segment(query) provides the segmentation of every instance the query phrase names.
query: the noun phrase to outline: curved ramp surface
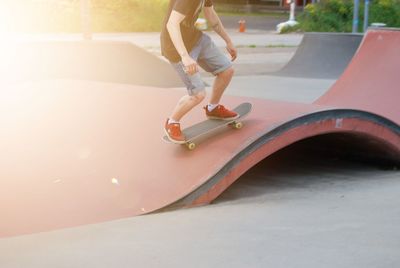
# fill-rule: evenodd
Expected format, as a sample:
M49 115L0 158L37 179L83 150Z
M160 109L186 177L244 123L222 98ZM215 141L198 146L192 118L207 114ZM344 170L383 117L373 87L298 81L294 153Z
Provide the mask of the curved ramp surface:
M399 123L400 117L400 105L399 101L400 93L400 77L399 73L400 65L400 30L396 29L378 30L371 29L363 40L360 48L343 74L327 92L314 103L320 105L325 105L341 107L349 107L356 109L373 112Z
M333 89L314 104L299 104L244 98L226 97L223 102L232 107L244 101L253 103L253 112L245 119L245 127L239 131L228 129L211 135L192 152L178 146L162 142L164 120L182 94L179 90L79 81L44 81L8 86L0 90L0 123L2 127L0 134L0 211L2 218L0 222L0 237L18 235L111 220L143 214L167 208L192 206L211 202L245 172L259 162L273 153L295 142L307 138L332 133L343 133L355 137L366 146L378 146L381 153L394 160L400 161L400 107L396 102L399 92L395 90L400 78L392 69L399 69L400 32L395 30L369 31L349 68ZM387 74L382 74L368 77L370 83L383 82L378 93L373 93L375 87L358 88L366 85L354 79L347 80L347 75L356 77L374 67L365 57L383 49L373 57L374 63L387 64ZM204 119L202 109L195 109L182 123L186 126ZM351 83L345 91L340 88L347 83Z
M340 76L351 60L357 49L361 41L363 36L360 34L334 33L305 33L303 39L291 60L280 70L274 73L271 73L272 75L283 76L307 78L336 79Z
M1 71L0 80L4 82L17 82L31 80L56 79L75 79L130 84L147 86L166 87L178 87L183 85L181 81L169 63L146 51L129 42L87 41L48 41L44 42L23 42L12 44L2 44L0 69Z

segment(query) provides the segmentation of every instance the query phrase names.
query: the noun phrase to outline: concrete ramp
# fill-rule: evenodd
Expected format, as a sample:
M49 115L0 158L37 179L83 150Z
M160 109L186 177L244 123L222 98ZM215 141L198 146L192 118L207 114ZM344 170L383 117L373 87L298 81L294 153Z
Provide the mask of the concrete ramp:
M44 41L42 42L23 42L1 45L0 81L7 82L16 82L33 80L54 79L72 79L108 82L161 87L177 87L183 85L181 81L169 63L142 49L131 43L127 42L93 41Z
M305 33L303 39L291 60L280 70L270 74L280 76L298 77L305 78L337 79L342 73L352 58L358 47L363 37L361 34L335 33Z
M376 30L370 29L362 42L360 48L343 74L330 89L330 90L315 102L315 104L329 106L351 108L366 111L370 111L385 117L399 123L400 115L400 102L399 104L400 84L399 70L400 66L400 33L399 29Z
M301 104L235 97L226 97L224 101L230 108L244 101L253 103L254 110L246 119L244 128L239 131L227 128L204 139L195 151L189 151L183 147L163 142L163 123L182 93L180 90L85 81L56 80L40 81L4 86L0 92L0 123L2 127L0 134L0 210L1 214L0 237L20 235L118 219L178 207L187 207L209 203L213 200L249 169L273 153L303 139L329 134L349 136L363 147L373 146L380 149L377 156L400 162L400 104L398 106L400 77L397 71L400 66L400 30L370 30L345 73L328 93L312 104ZM192 112L182 123L186 126L204 119L203 111L199 108Z

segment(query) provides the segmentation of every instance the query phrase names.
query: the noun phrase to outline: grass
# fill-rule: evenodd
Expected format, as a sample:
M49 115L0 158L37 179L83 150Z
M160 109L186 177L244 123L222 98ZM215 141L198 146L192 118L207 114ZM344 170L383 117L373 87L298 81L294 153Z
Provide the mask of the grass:
M268 44L270 45L266 45L265 47L270 48L288 48L297 47L296 45L292 45L278 44Z

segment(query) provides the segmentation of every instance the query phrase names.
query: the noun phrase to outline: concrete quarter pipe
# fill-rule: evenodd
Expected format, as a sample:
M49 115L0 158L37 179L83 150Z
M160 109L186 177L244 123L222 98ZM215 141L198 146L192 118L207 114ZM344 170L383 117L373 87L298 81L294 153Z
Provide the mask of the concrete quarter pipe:
M0 53L2 60L0 64L0 80L4 82L17 82L33 80L52 79L72 79L87 80L148 86L165 87L179 87L183 85L176 73L170 65L170 64L158 58L154 55L131 43L127 42L95 41L83 41L79 42L65 41L49 41L45 42L19 42L5 47Z
M0 211L2 218L0 222L0 237L12 236L111 220L143 214L170 207L183 207L209 203L214 199L250 168L273 153L295 142L307 138L330 133L343 133L356 137L359 143L379 145L386 157L400 161L400 107L397 102L400 78L396 71L400 66L400 31L393 29L369 31L352 61L342 76L328 93L312 104L301 104L232 97L226 97L226 104L231 107L245 101L253 103L253 110L246 120L244 128L239 131L227 130L209 137L193 152L162 142L162 127L166 117L182 93L178 90L84 81L54 80L30 82L6 86L0 93L0 123L2 127L0 134ZM187 125L203 120L204 114L199 109L188 116L182 124ZM157 104L148 109L149 104Z
M342 73L351 60L359 45L363 36L362 34L334 33L305 33L303 39L291 60L280 70L271 74L273 75L306 78L337 79Z

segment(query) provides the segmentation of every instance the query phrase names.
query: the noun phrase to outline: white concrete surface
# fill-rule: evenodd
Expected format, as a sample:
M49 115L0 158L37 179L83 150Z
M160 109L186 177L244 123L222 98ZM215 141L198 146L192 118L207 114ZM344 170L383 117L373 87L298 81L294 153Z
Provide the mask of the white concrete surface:
M227 30L236 46L279 46L283 45L290 46L297 46L301 41L303 34L295 34L283 35L277 34L271 31L251 31L244 33L240 33L234 30ZM93 34L93 40L125 41L130 42L142 47L160 47L160 33L156 32L146 32L142 33L97 33ZM21 41L28 40L67 40L74 41L83 40L82 34L19 34L17 35L2 36L4 40L17 40ZM207 32L215 41L218 46L224 46L224 42L218 35L213 32Z
M315 100L328 90L335 80L315 79L289 78L284 77L261 75L253 75L249 76L235 76L225 94L236 96L243 96L293 102L310 103ZM205 77L204 80L211 86L213 82L213 77Z

